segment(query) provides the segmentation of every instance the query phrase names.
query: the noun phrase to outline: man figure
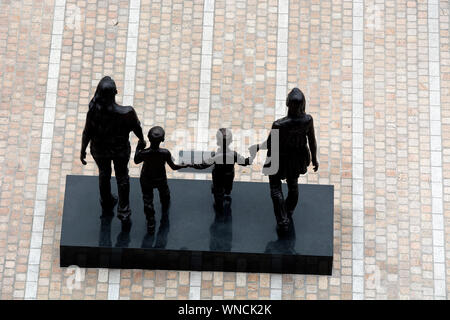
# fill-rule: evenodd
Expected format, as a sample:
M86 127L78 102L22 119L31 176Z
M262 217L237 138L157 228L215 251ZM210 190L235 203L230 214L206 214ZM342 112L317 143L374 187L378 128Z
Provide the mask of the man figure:
M276 216L278 228L285 231L288 230L290 219L294 211L298 201L298 178L300 174L305 174L312 159L315 173L319 166L316 155L317 149L312 116L305 113L305 98L302 92L297 88L293 88L285 101L288 108L288 115L273 122L272 129L267 140L263 143L252 146L249 149L253 159L256 155L257 151L261 149L268 149L267 159L263 169L263 173L269 174L269 181L275 216ZM286 179L288 190L288 195L285 202L282 191L281 180ZM272 163L274 158L278 156L279 166L277 171L268 173ZM279 154L272 154L272 143L279 143ZM279 141L271 141L272 135L276 135L274 130L277 130Z
M94 96L89 105L89 109L87 114L85 127L83 133L80 157L81 162L86 166L86 149L89 143L91 144L91 153L99 169L99 178L100 200L104 212L112 211L117 202L117 197L111 194L111 189L110 180L112 171L111 166L111 160L114 164L114 168L116 176L119 196L118 217L123 221L127 221L131 213L129 202L129 192L130 188L128 170L128 162L130 157L131 149L129 138L129 133L132 131L139 139L139 144L145 146L146 143L144 139L141 126L135 111L132 106L121 106L116 103L115 98L117 91L115 82L108 76L102 78L98 85Z

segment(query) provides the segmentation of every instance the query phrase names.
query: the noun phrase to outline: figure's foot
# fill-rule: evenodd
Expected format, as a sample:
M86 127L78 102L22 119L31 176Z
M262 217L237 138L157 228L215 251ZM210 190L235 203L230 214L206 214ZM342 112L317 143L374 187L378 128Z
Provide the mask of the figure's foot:
M288 232L290 223L290 219L284 219L282 220L277 222L277 232L285 233Z
M117 216L119 220L124 221L130 218L131 214L131 211L124 211L126 212L120 211L122 212L118 212Z
M219 205L216 202L215 204L214 202L213 207L216 213L221 214L223 213L223 204Z
M164 213L168 212L168 211L170 207L170 201L166 202L163 203L162 201L161 206L162 212Z
M288 210L287 213L288 218L291 220L294 213L294 210Z
M168 211L164 212L163 212L160 220L160 224L163 225L168 223L169 221L169 216Z
M288 225L284 224L277 224L277 233L283 233L281 234L287 233L289 229Z
M126 208L118 208L118 212L117 217L122 221L123 221L130 218L131 214L131 209L130 211L129 206L124 207Z
M127 219L123 220L121 220L122 225L121 227L121 231L125 233L127 233L131 230L132 222L130 218L128 217Z
M114 216L114 209L118 202L118 197L112 194L110 200L110 201L105 202L101 200L100 201L102 208L102 216Z
M153 217L151 218L147 218L147 233L152 234L154 233L155 229L155 218Z

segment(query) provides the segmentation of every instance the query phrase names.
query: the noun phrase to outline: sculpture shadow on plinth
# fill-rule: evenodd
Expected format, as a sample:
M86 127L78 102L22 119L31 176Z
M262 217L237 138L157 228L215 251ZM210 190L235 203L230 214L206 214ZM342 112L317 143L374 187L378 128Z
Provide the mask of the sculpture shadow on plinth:
M147 232L143 238L141 248L147 248L164 249L167 244L167 240L170 228L169 210L168 212L163 213L160 222L158 230L155 238L155 232ZM156 242L155 240L156 237Z
M232 245L232 238L233 234L232 223L232 216L231 201L232 201L230 197L226 197L224 201L224 207L222 212L216 209L214 211L215 213L214 220L210 227L210 247L209 247L211 251L220 251L227 252L231 251Z

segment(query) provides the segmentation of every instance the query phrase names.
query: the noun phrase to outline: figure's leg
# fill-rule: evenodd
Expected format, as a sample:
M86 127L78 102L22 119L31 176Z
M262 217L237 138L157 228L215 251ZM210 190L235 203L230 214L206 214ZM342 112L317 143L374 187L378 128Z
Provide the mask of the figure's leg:
M162 207L162 210L163 214L166 214L169 208L170 204L170 192L167 181L166 181L162 183L158 187L159 194Z
M111 159L101 158L94 158L99 170L99 181L100 201L103 210L112 210L117 200L111 193L111 187L110 182L112 170L111 167Z
M145 179L140 179L141 188L143 197L144 207L144 211L146 218L148 231L154 231L155 225L155 212L153 202L153 186L147 184L144 180Z
M286 204L286 210L289 218L292 216L298 202L298 178L288 178L287 181L288 191L288 195L286 199L285 206Z
M128 171L128 164L129 158L118 158L113 160L114 162L114 168L116 176L119 198L118 215L119 219L124 220L128 218L131 214L129 203L129 197L130 185Z
M272 201L273 203L275 216L277 221L278 226L283 227L287 226L289 222L286 212L285 207L285 203L282 191L281 180L278 176L273 175L269 177L269 181Z

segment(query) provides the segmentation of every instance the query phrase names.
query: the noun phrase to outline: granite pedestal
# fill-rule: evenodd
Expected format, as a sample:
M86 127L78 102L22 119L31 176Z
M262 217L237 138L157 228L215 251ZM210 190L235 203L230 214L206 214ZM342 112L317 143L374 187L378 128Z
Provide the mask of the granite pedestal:
M210 180L169 179L171 194L171 206L167 216L162 217L158 193L155 189L156 228L154 234L147 234L140 183L138 178L130 178L130 203L132 211L131 228L123 227L117 217L101 216L97 176L67 176L60 247L60 267L75 265L83 267L183 270L318 274L331 276L333 259L333 185L299 185L299 203L293 216L293 223L287 233L281 236L277 234L275 221L268 183L234 182L231 200L225 200L224 212L218 216L214 211ZM117 194L116 181L112 177L111 182L113 193ZM284 184L285 196L287 191Z

